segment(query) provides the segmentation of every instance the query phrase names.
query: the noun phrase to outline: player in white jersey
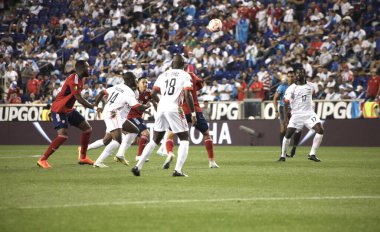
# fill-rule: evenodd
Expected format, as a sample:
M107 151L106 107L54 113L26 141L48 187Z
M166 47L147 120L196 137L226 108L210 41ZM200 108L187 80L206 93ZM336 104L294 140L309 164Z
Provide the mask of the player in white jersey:
M183 100L185 99L190 108L192 117L192 123L196 125L196 114L193 99L191 93L192 87L191 76L183 70L185 63L183 57L177 54L173 56L172 69L171 69L161 74L157 79L153 87L152 96L156 96L159 92L161 95L157 108L157 112L155 116L155 122L153 135L153 139L147 144L142 153L141 157L136 166L132 169L132 173L136 176L140 176L140 171L145 161L151 154L154 149L161 141L167 129L171 129L176 134L180 140L180 144L178 150L178 157L174 171L172 176L188 176L181 171L188 154L189 144L189 139L188 126L185 115L182 109Z
M136 98L135 90L137 86L135 76L132 72L128 72L123 75L124 82L123 84L119 84L100 92L96 99L95 105L97 106L103 98L103 96L108 95L107 101L103 110L103 116L106 126L106 136L103 138L104 144L108 144L100 156L95 162L93 167L108 167L102 163L112 152L117 147L121 144L123 136L122 133L122 128L126 131L134 133L138 133L138 128L126 119L131 108L143 111L151 106L149 104L145 105L139 104ZM126 164L128 164L124 157L124 154L115 157L117 161Z
M282 162L286 160L286 155L287 151L290 141L291 136L297 131L301 131L305 125L309 129L313 129L316 133L311 150L309 154L309 159L316 162L320 162L316 155L317 150L319 147L322 141L324 130L322 126L319 118L314 111L313 103L312 99L314 88L310 84L306 83L306 75L305 71L301 65L296 64L294 68L296 79L296 84L292 84L285 92L284 100L285 104L290 104L291 112L291 117L289 121L285 136L283 140L282 147L282 153L280 158L278 161Z

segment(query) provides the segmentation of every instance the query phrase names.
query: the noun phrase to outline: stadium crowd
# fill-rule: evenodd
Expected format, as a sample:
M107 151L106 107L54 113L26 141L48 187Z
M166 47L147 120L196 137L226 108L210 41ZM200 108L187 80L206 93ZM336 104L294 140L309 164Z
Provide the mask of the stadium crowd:
M271 100L277 87L285 78L293 63L302 63L310 82L315 82L316 98L330 100L353 99L359 98L379 101L380 37L379 1L322 0L318 1L302 0L262 1L206 0L158 0L154 1L142 0L127 1L123 0L21 0L6 4L0 15L0 49L1 103L51 103L68 75L73 72L75 60L87 60L91 67L90 77L86 79L86 84L81 96L92 102L101 89L120 83L122 72L133 71L137 77L147 76L152 84L159 74L165 71L170 65L173 54L180 53L186 57L188 65L187 70L194 72L206 82L199 94L202 100L243 100L247 98ZM223 30L212 34L206 30L206 25L212 17L223 20Z

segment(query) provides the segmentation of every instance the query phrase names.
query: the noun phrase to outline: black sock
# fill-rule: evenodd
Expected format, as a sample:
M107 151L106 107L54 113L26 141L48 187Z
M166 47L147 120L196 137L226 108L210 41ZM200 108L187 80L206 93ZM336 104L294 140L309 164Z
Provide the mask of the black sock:
M302 131L295 133L293 137L293 147L294 147L298 146L302 133L300 132Z

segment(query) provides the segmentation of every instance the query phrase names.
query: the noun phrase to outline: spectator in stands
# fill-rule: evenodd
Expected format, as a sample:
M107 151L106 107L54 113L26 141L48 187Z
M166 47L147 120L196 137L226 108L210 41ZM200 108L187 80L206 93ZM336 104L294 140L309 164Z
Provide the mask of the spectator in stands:
M371 72L371 76L368 81L366 95L366 99L374 101L379 100L380 92L380 81L379 68L378 70L372 69Z

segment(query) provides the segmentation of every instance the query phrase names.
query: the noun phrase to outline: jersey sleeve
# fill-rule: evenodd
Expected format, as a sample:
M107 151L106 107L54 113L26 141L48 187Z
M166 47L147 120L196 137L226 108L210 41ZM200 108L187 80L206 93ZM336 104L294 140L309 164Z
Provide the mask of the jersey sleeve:
M75 84L75 82L71 80L69 82L68 80L68 85L73 95L80 95L82 90L82 87L81 89L79 83L77 84Z
M293 85L288 88L287 89L285 92L284 97L284 101L288 101L288 102L294 98L293 94L294 92L294 85Z
M190 74L186 73L185 74L183 78L184 78L184 84L183 89L187 90L191 90L193 89L193 85L192 83Z
M127 104L132 108L136 106L140 105L142 104L138 103L138 101L137 101L135 93L132 91L128 91L126 99Z
M155 82L153 87L153 91L154 90L158 92L160 92L162 80L162 75L159 75L159 76Z

